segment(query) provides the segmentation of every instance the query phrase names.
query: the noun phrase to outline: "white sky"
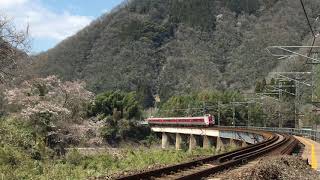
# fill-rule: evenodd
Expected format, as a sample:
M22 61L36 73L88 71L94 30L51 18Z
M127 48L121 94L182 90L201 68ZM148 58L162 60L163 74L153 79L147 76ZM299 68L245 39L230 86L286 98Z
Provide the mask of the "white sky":
M40 0L0 0L0 14L5 16L12 20L16 26L18 30L24 30L29 25L30 34L35 43L39 42L40 43L47 40L46 44L47 43L52 42L59 42L67 37L72 35L87 25L92 21L94 17L71 14L70 12L66 11L62 13L57 13L45 7ZM33 51L37 51L38 49L33 49ZM43 45L45 46L45 42Z

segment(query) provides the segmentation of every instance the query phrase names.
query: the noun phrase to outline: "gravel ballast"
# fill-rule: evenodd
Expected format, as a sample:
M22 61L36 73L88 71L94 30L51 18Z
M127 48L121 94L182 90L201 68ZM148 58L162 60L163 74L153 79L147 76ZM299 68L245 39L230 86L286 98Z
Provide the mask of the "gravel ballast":
M233 180L271 180L269 179L276 180L320 180L320 174L316 171L311 168L305 161L298 157L290 156L276 156L274 157L268 157L260 159L253 166L249 166L240 170L235 169L223 172L218 175L207 179L216 180L220 179Z

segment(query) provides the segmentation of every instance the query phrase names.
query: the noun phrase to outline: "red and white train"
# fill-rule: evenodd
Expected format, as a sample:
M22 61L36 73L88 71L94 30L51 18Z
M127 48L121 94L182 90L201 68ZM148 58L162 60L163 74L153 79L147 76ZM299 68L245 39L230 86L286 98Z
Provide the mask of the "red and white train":
M192 126L210 126L215 124L215 120L213 116L209 114L208 114L201 117L178 117L160 118L156 118L152 117L147 119L148 124L153 125L173 125Z

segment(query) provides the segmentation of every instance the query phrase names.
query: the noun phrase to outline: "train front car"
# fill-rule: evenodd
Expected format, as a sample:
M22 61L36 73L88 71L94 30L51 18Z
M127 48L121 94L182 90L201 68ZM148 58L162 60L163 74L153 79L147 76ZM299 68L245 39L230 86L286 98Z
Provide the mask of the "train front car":
M213 116L209 114L208 115L204 116L208 118L208 126L211 126L215 125L215 120L214 116Z
M155 117L149 118L147 120L148 124L153 125L161 125L168 126L173 125L178 126L209 126L214 125L215 121L214 122L214 117L211 115L209 114L204 116L198 117L178 117L160 118L153 118Z

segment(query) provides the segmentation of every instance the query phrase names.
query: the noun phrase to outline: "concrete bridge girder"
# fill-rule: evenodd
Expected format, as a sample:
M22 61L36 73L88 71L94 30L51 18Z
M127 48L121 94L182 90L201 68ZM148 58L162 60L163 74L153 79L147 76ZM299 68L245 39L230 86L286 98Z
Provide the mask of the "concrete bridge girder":
M175 136L175 148L178 150L182 149L181 145L182 145L183 140L182 136L188 136L189 150L192 150L202 142L202 148L211 148L213 145L218 150L224 150L227 143L233 146L239 146L243 147L248 145L246 144L254 144L262 141L265 139L260 135L254 134L254 133L234 131L228 130L222 130L203 128L196 128L174 127L151 127L152 131L162 133L162 148L165 149L169 147L170 143L170 134ZM201 140L199 140L199 136L203 136Z

